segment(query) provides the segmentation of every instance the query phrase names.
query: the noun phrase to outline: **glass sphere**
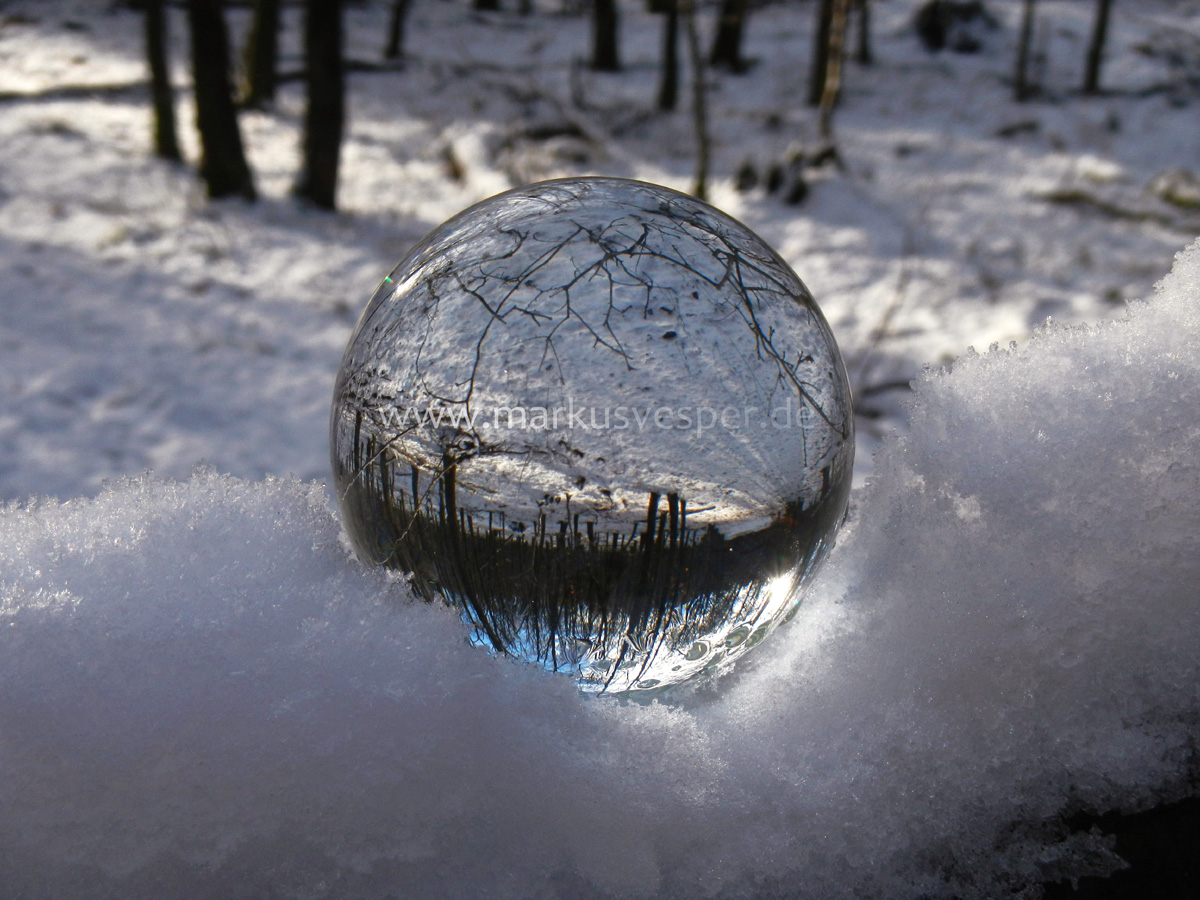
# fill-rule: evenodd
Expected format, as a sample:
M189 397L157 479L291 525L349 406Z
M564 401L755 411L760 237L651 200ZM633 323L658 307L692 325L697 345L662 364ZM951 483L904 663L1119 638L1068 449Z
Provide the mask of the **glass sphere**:
M486 199L433 230L383 281L357 325L337 378L331 425L333 476L346 530L362 558L409 573L417 595L454 604L471 627L475 641L495 651L571 674L585 691L652 691L724 665L756 644L795 608L801 584L825 554L846 510L854 451L852 403L845 370L830 329L805 286L777 254L745 226L702 202L664 187L616 178L569 178L540 183Z

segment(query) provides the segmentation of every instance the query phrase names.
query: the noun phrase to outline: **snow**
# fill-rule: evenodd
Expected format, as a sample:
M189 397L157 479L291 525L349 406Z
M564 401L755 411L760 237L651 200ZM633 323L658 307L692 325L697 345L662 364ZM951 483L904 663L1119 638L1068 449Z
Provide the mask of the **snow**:
M1184 789L1200 680L1200 509L1200 425L1200 241L1182 258L1154 301L1103 327L1043 330L1026 348L977 356L917 384L910 435L887 445L849 528L794 620L722 682L648 707L587 699L566 680L489 656L468 645L453 612L408 599L404 585L352 561L320 487L291 481L248 482L209 472L181 484L143 479L117 485L93 500L9 506L0 520L0 584L4 584L0 713L0 873L9 889L62 897L161 896L163 883L209 896L608 896L747 896L779 885L801 896L994 896L1003 886L1070 875L1113 861L1099 836L1064 839L1052 822L1063 809L1143 806Z
M145 471L182 479L199 460L242 478L291 473L308 480L327 476L324 425L334 372L356 317L379 281L423 234L460 210L523 179L591 173L641 178L686 191L692 178L693 140L686 104L671 117L651 114L660 20L632 6L622 19L626 72L600 76L576 65L588 41L587 21L571 16L470 16L456 4L414 5L404 70L353 73L339 217L300 210L288 194L297 171L302 86L287 80L275 112L248 112L241 117L262 202L208 204L192 172L152 161L138 13L70 0L9 0L0 34L0 142L0 245L3 249L0 383L9 398L0 414L0 497L95 495L105 479ZM969 346L1023 339L1048 316L1067 323L1119 315L1124 300L1145 295L1200 226L1194 212L1157 199L1145 186L1171 169L1200 170L1194 134L1195 56L1174 48L1200 29L1194 5L1144 4L1115 12L1105 82L1120 90L1094 99L1074 96L1089 20L1077 3L1039 3L1049 101L1016 105L1008 87L1014 27L995 33L982 56L925 55L907 27L909 6L886 2L875 11L876 66L847 66L845 99L834 120L849 174L809 170L810 197L797 208L763 192L735 193L729 176L747 158L760 170L816 142L813 116L797 104L812 19L809 8L755 10L745 49L759 64L743 77L713 76L714 201L777 249L811 289L840 342L861 405L859 475L865 478L880 437L904 424L902 385L927 363L946 364ZM350 56L378 60L386 9L371 3L348 11ZM171 9L175 82L187 85L186 28L180 10ZM299 11L286 11L282 68L298 69ZM198 154L188 91L180 89L179 115L185 153L193 165ZM1020 4L1001 3L996 10L1012 27ZM94 94L62 90L69 85L111 86ZM564 135L548 141L531 136L553 127ZM229 19L244 30L245 9Z
M747 157L761 168L815 137L814 119L797 103L812 6L755 9L749 24L750 75L714 81L714 201L773 245L813 291L840 341L863 413L852 519L795 618L722 680L647 707L583 698L567 680L495 659L468 645L452 612L411 602L405 585L359 566L346 552L324 488L333 375L357 314L380 279L426 231L459 210L526 177L611 173L687 189L693 156L688 114L650 115L659 20L624 6L625 73L601 76L577 67L588 27L572 16L469 16L456 4L415 4L405 71L354 74L340 216L300 210L290 198L302 96L290 81L276 111L243 116L262 203L206 203L192 173L151 160L137 15L75 0L9 0L0 36L0 496L10 503L0 518L0 881L14 897L985 896L1119 864L1100 835L1067 835L1063 812L1143 808L1185 794L1198 705L1197 528L1200 248L1193 244L1150 304L1135 304L1200 231L1194 212L1147 187L1171 169L1200 170L1195 127L1195 3L1116 4L1103 96L1075 96L1089 21L1080 3L1038 3L1045 96L1030 105L1008 99L1017 3L993 3L1005 24L978 57L926 56L906 28L909 4L876 4L877 67L849 66L836 126L848 172L813 171L805 205L734 190L728 176ZM352 55L377 59L384 9L372 3L349 10ZM576 143L529 137L543 123L578 125ZM185 83L183 18L172 11L176 80ZM197 158L188 100L179 95L186 154ZM289 8L284 67L294 67L298 20Z

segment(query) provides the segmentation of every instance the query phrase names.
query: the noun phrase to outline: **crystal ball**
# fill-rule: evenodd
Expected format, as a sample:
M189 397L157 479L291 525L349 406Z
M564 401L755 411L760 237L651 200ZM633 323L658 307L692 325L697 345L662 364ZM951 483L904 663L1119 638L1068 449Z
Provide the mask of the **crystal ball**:
M455 606L480 646L571 675L584 691L655 692L703 672L719 670L757 644L797 607L803 583L825 555L846 511L854 452L852 402L846 373L830 328L801 280L765 242L738 221L695 198L655 185L613 177L549 180L483 200L434 230L384 279L359 320L337 377L331 422L331 453L335 487L346 531L361 558L406 572L417 595Z

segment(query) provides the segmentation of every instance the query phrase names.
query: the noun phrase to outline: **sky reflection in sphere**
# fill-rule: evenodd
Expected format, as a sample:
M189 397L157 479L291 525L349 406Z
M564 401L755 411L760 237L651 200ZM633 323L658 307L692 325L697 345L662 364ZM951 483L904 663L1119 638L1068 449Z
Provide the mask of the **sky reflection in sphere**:
M384 279L358 324L339 371L331 424L333 473L345 526L361 557L409 572L418 595L456 605L481 645L573 676L585 691L653 691L726 664L759 642L795 607L801 583L826 553L847 504L853 458L853 416L848 382L833 336L803 283L767 245L744 226L703 202L663 187L615 178L576 178L544 182L486 199L433 231Z

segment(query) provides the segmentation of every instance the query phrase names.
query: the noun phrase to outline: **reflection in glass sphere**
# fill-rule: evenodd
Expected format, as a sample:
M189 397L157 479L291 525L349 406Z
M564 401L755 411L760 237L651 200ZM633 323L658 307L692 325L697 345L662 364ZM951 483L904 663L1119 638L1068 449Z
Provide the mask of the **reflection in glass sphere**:
M756 644L796 606L800 583L823 557L846 509L853 457L853 420L848 382L834 339L808 291L786 264L749 229L704 203L663 187L615 178L572 178L540 183L484 200L436 229L409 253L377 290L351 339L338 376L331 423L333 474L346 528L361 557L411 573L414 590L457 606L480 645L572 675L584 690L620 692L660 688L724 664Z

